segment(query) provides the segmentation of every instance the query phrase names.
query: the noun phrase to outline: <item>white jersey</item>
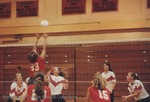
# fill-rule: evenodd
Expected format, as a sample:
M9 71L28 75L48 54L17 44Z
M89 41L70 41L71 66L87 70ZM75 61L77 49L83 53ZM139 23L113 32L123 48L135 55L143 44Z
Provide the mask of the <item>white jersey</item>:
M130 83L129 82L128 89L130 93L135 93L140 91L140 94L136 97L134 98L137 100L145 99L145 98L149 97L149 95L145 89L144 86L140 80L135 80L134 83Z
M10 89L10 93L9 94L11 98L16 96L18 99L19 101L20 99L20 98L27 89L27 84L24 82L22 82L22 86L20 88L17 83L18 82L13 82L11 85Z
M62 94L62 91L64 84L63 82L65 81L64 77L60 76L58 76L50 75L48 78L49 81L50 79L49 86L51 90L51 95L55 95Z
M110 91L112 91L113 90L111 85L113 84L111 83L116 83L116 78L114 72L110 71L106 72L108 73L103 72L102 75L101 73L102 77L106 80L106 88Z

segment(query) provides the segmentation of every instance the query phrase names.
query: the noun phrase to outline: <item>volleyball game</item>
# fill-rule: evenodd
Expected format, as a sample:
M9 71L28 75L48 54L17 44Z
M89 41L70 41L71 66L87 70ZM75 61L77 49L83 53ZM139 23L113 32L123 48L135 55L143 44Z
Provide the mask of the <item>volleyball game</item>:
M150 0L0 0L0 102L150 102L150 38Z

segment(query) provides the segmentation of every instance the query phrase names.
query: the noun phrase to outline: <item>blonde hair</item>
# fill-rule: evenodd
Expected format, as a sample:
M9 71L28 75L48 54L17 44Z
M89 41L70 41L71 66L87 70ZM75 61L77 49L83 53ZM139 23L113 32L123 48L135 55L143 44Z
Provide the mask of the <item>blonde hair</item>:
M97 72L94 77L93 82L93 86L97 88L98 89L103 90L105 88L106 82L102 76L101 76L99 72Z

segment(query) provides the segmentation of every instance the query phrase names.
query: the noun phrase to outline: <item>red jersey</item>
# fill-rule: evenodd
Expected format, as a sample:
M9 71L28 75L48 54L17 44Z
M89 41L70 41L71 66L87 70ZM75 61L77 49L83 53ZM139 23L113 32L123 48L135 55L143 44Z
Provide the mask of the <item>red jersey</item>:
M99 90L96 88L92 86L90 86L89 89L90 94L92 102L110 102L110 91L109 93L108 89L105 88L104 90Z
M45 68L45 60L40 57L38 57L37 61L35 63L31 63L30 66L29 71L29 75L30 77L34 77L35 73L38 72L44 72Z
M28 88L27 96L26 97L26 101L24 102L37 102L36 97L34 86L35 87L34 85L29 85ZM40 102L52 102L51 99L51 97L50 88L46 86L44 86L44 91L45 95L44 93L44 99Z

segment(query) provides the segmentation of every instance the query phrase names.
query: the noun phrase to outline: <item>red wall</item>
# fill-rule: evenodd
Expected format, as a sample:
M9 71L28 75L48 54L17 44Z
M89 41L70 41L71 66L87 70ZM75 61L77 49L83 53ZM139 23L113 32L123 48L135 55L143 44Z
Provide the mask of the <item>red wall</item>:
M142 82L149 82L150 78L150 77L148 77L150 73L150 42L146 41L144 42L134 42L114 43L96 44L88 45L84 45L76 46L78 45L64 46L55 47L49 46L47 47L46 66L46 73L50 67L50 66L55 65L56 65L63 68L63 69L67 69L69 75L68 80L71 81L70 84L69 89L63 91L64 96L65 95L74 96L85 96L87 88L90 84L91 83L87 83L87 81L91 81L93 77L93 76L97 71L101 71L102 73L103 67L102 69L103 63L106 59L107 60L111 63L113 69L116 75L117 81L117 83L115 91L115 96L119 96L128 94L127 87L127 83L123 83L121 82L126 82L126 76L129 71L137 72L141 78ZM1 100L5 99L3 95L8 96L10 85L14 78L16 71L16 67L20 65L23 69L23 75L24 81L28 76L28 68L29 62L28 64L27 56L30 51L33 47L5 47L0 49L0 87L2 91L0 93L0 100ZM144 83L146 89L150 94L150 83ZM41 46L38 51L40 52L41 50ZM72 81L76 81L76 83L74 82Z

